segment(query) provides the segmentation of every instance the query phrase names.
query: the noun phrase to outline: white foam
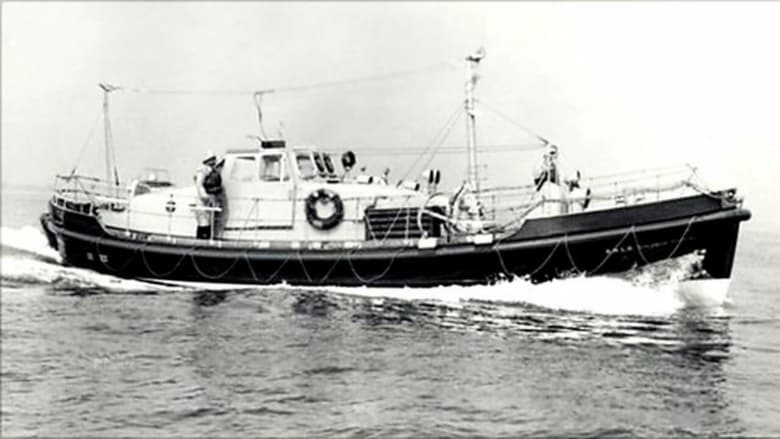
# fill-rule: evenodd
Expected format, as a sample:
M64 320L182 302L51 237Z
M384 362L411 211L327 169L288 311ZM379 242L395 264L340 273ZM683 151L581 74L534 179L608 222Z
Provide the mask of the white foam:
M536 284L520 279L502 282L488 286L445 286L425 288L328 287L327 290L345 294L369 297L385 297L408 300L431 300L449 303L457 303L465 301L484 301L506 304L529 304L552 309L614 315L669 315L684 307L685 303L678 296L673 287L668 286L657 288L638 286L627 280L607 277L576 277Z
M49 246L46 237L40 228L28 225L17 229L6 227L0 228L0 242L3 247L8 247L54 261L61 262L61 257L58 252Z
M680 282L678 291L683 300L690 306L711 308L716 307L720 307L728 303L727 295L730 285L730 279L701 279L699 280L688 280Z
M172 287L162 286L137 280L124 279L109 275L98 273L90 270L64 266L23 256L13 256L3 255L0 259L0 269L4 280L42 284L51 284L68 288L99 288L111 292L141 292L172 291L177 289Z

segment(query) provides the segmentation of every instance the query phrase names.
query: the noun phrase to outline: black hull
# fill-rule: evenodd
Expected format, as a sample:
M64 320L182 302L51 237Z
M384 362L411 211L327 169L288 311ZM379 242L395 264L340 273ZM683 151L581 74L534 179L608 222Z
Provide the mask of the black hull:
M90 213L89 206L66 210L50 204L51 212L41 218L49 243L60 252L68 264L128 278L148 278L173 281L261 284L326 285L425 286L447 284L487 284L509 275L527 277L536 282L577 273L592 275L620 272L654 262L695 252L704 253L703 268L708 278L730 278L740 222L749 219L750 212L718 196L699 195L691 197L607 210L528 220L517 233L488 244L460 243L440 244L435 248L369 246L359 249L262 249L240 242L218 241L211 243L188 239L178 239L173 242L145 237L125 237L119 233L108 233Z

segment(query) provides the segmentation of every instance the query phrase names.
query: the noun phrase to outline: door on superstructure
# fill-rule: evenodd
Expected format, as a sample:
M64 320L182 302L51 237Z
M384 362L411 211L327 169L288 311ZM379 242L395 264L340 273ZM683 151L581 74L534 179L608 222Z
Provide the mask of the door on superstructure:
M234 155L226 176L223 180L228 197L228 215L225 231L226 238L250 238L263 231L280 230L290 230L293 226L294 184L284 151L276 151L241 154Z

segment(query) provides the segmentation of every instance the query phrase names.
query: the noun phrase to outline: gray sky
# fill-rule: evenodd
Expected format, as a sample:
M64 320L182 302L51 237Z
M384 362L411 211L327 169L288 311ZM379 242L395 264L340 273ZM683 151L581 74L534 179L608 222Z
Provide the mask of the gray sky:
M5 184L50 184L55 173L66 173L74 165L102 104L97 82L161 89L242 90L301 85L428 68L449 61L453 67L386 81L267 96L264 107L267 131L276 132L280 122L289 141L312 143L331 150L353 149L374 174L389 164L392 178L400 178L413 162L414 155L369 155L371 148L418 150L428 145L463 98L462 58L482 44L487 50L477 95L487 104L559 144L568 165L590 175L688 162L699 165L712 186L738 185L758 223L780 224L776 192L780 138L777 122L780 111L780 3L663 3L657 2L557 3L262 3L149 3L57 3L3 2L2 7L2 179ZM186 183L206 150L220 151L244 144L244 135L258 132L250 96L163 96L120 94L112 96L112 119L121 175L130 176L144 166L168 167L180 183ZM480 158L488 167L493 184L527 184L535 153L487 153ZM480 120L481 143L529 143L530 136L486 113ZM98 125L79 162L83 170L98 170L102 163L102 125ZM465 156L449 154L433 160L452 185L463 176ZM464 145L464 127L461 119L443 145Z

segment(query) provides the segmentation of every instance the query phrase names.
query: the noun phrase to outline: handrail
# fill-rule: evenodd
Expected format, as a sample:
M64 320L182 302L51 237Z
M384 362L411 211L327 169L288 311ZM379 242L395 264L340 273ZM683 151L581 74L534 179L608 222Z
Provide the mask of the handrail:
M600 177L579 180L583 189L590 188L590 192L587 196L571 194L565 197L545 197L532 185L493 187L480 190L483 213L478 219L492 224L487 231L500 231L509 228L521 227L527 217L545 205L562 204L572 206L576 203L596 202L596 206L591 205L590 209L609 208L604 202L613 202L615 206L652 200L648 195L655 194L657 199L670 196L672 192L681 189L702 192L708 190L693 180L697 178L694 168L678 167L673 171L669 168L660 169L657 174L650 174L645 170L634 173L620 173L626 178L607 181ZM72 199L78 203L81 195L99 207L119 206L116 211L121 212L134 196L131 185L120 185L93 177L74 175L63 176L57 175L55 198L65 201ZM199 205L193 198L193 202L174 212L127 209L128 225L130 216L165 217L172 219L190 217L196 211L219 212L220 208ZM432 211L428 208L429 201L441 194L447 199L447 194L436 193L429 195L418 211L416 224L407 225L412 228L420 228L421 215L425 214L451 225L458 223L456 213L445 209L446 214ZM359 195L342 197L343 202L356 201L367 206L375 205L377 200L397 201L407 206L413 195L407 194L392 195ZM271 202L300 203L306 200L304 196L283 197L253 196L249 197L230 198L229 202L248 201L255 203L260 201ZM274 222L283 218L253 217L254 209L243 220L242 230L248 226ZM365 221L359 208L356 217L343 219L348 222L358 222ZM305 218L292 220L292 225L304 224ZM594 180L599 180L597 184L588 184ZM87 214L96 214L92 210Z

